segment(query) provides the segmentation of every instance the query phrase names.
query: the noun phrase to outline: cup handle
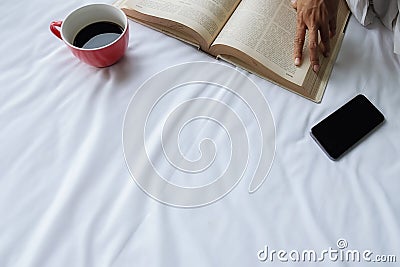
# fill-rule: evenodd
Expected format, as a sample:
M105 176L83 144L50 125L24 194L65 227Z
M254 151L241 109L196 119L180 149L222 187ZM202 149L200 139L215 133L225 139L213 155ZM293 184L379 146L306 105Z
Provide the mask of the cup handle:
M58 31L57 27L61 27L62 23L62 21L54 21L50 23L50 29L53 34L57 37L62 40L61 34L59 30Z

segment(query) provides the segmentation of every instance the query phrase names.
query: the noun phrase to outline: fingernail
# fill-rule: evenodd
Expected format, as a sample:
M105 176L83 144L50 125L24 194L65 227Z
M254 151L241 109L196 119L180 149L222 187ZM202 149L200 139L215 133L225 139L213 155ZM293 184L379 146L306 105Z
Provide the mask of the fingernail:
M300 59L301 58L295 58L295 65L298 66L299 66L301 62Z
M313 71L316 73L318 73L320 69L320 66L318 65L314 65L313 67Z

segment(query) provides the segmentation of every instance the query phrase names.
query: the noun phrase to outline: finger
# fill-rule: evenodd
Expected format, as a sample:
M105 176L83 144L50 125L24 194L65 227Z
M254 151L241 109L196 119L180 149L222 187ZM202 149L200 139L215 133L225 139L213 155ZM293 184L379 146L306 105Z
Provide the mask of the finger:
M330 38L334 37L336 34L336 16L333 17L333 18L329 20L329 26Z
M325 57L328 57L330 53L330 44L329 31L329 27L328 23L323 23L321 26L320 30L321 44L322 52Z
M304 44L305 40L306 31L306 27L302 20L298 20L297 28L296 29L296 33L294 41L294 51L295 65L298 66L301 64L302 54Z
M311 66L313 67L313 71L317 73L319 71L319 67L318 46L318 28L314 26L309 28L309 44L310 58Z
M291 0L291 4L293 8L297 10L297 0Z

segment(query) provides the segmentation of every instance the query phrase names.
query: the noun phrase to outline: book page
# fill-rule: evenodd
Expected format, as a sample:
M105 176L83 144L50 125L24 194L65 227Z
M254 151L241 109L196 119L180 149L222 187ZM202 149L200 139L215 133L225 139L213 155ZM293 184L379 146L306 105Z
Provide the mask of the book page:
M222 28L240 1L241 0L222 0L218 1L208 0L127 0L120 7L131 9L141 13L152 16L177 22L186 26L194 30L202 36L206 41L209 46Z
M235 48L255 59L268 68L282 77L296 84L301 86L307 74L309 67L309 58L307 50L307 40L303 52L303 64L299 67L294 66L293 50L294 38L296 30L296 11L292 8L290 0L242 0L226 24L224 28L217 37L213 44L214 45L218 44L227 45Z

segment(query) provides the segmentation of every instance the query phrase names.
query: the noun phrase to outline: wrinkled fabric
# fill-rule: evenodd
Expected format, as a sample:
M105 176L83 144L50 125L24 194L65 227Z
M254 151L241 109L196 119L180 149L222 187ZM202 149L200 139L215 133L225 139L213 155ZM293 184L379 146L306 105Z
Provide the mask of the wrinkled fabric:
M351 11L354 16L361 24L365 26L369 24L373 21L373 14L369 8L369 0L346 0Z
M184 43L131 21L129 47L123 59L112 67L97 69L79 62L62 42L49 31L49 23L54 20L62 20L68 13L92 0L55 1L47 0L17 1L1 0L0 29L4 38L0 45L0 267L129 267L280 266L357 267L371 265L363 262L330 262L327 256L323 262L281 262L275 257L262 262L258 258L258 252L268 246L269 251L316 250L338 249L337 240L346 239L349 250L370 250L376 255L395 254L400 261L400 137L400 75L400 58L392 52L393 34L380 23L373 23L367 29L351 18L322 102L316 104L259 77L237 68L257 85L268 104L274 118L276 134L276 153L270 172L261 187L252 194L248 193L251 175L247 173L230 193L215 203L199 208L176 208L161 203L147 195L133 180L125 163L122 141L123 120L130 100L148 78L169 67L187 62L204 61L227 65ZM366 95L385 116L386 122L339 161L333 162L324 153L309 134L311 127L359 93ZM188 126L181 132L179 148L191 159L196 160L201 154L198 131ZM218 147L217 153L229 151L229 136L214 122L211 136L226 141L227 147ZM234 105L239 99L208 90L209 94L198 98L219 96L227 106ZM244 118L250 136L258 137L258 124L250 115ZM226 165L216 157L211 170L214 176L225 169ZM163 149L149 145L156 158L165 155ZM194 69L188 68L183 74L190 76ZM249 164L265 164L249 158ZM174 101L182 97L176 93ZM196 181L202 185L210 181ZM134 130L137 124L129 122ZM137 138L134 131L130 138Z
M355 17L361 24L365 26L372 23L374 16L378 17L383 24L394 33L394 52L400 55L400 20L398 15L400 8L400 0L374 0L370 1L366 0L347 0L350 9Z

